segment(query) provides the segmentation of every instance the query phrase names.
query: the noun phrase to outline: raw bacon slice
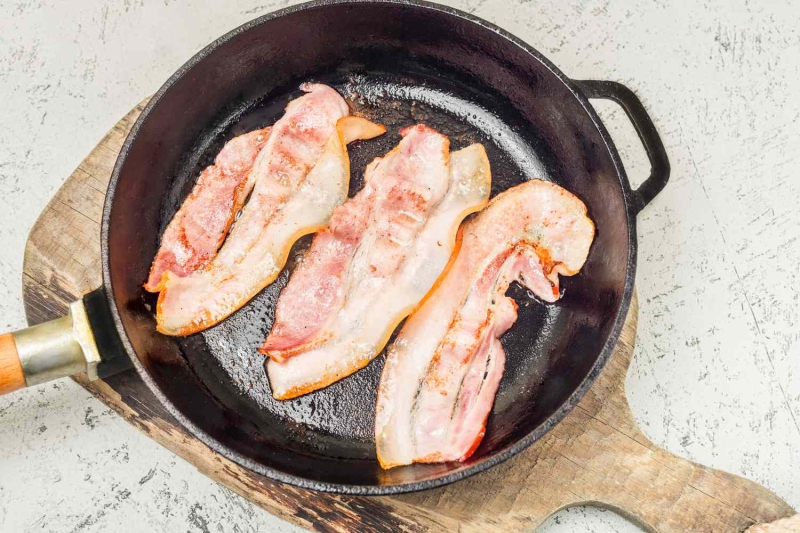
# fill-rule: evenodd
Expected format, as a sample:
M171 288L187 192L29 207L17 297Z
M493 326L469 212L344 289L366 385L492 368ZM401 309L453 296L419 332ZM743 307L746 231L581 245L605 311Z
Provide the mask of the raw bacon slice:
M301 87L307 94L289 103L284 116L273 126L269 139L253 164L250 177L255 183L250 199L219 252L205 267L181 278L169 271L163 276L157 309L157 327L160 332L170 335L188 335L215 325L238 309L275 279L285 263L291 245L303 235L315 232L326 225L334 208L343 202L347 195L350 172L346 141L375 137L386 129L364 119L347 116L349 112L346 102L330 87L317 84L307 84Z
M505 364L505 355L499 339L517 320L517 305L505 294L511 282L518 281L547 303L559 299L559 274L569 276L576 274L584 264L594 236L594 226L583 203L569 192L554 184L538 180L531 180L498 195L482 213L464 225L462 246L452 266L437 289L431 293L419 310L409 318L388 352L378 392L375 435L378 459L384 468L420 462L464 461L474 452L484 435L486 420L492 407Z
M267 141L271 128L264 128L238 136L228 142L216 157L214 165L207 167L200 175L193 189L167 227L162 238L161 245L152 265L148 280L144 287L148 292L160 292L162 276L168 270L178 277L183 277L205 266L220 247L234 219L253 187L250 171L257 156Z
M483 146L476 144L450 155L448 138L423 125L417 125L402 132L404 137L398 146L383 158L375 161L366 169L364 189L335 211L328 229L315 236L311 247L278 300L275 324L260 351L271 358L267 368L273 394L276 399L288 399L322 388L359 370L380 353L397 325L414 309L433 286L448 263L455 245L457 229L463 218L487 204L492 176Z

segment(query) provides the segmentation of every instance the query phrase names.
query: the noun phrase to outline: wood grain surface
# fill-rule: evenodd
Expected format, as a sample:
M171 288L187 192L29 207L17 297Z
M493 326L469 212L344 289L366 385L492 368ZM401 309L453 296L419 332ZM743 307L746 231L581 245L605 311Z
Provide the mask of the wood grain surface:
M531 530L562 508L585 503L613 509L648 529L661 532L707 531L712 532L742 531L752 525L769 522L794 515L790 506L771 492L751 481L684 460L655 446L637 427L627 402L624 386L636 335L638 303L635 297L618 345L604 371L582 401L555 429L520 455L484 473L443 488L402 496L367 498L314 493L275 482L246 470L217 454L186 432L161 406L133 370L91 384L81 375L74 379L145 434L188 461L206 475L272 513L308 529L320 531L434 531L449 530L491 532ZM101 284L99 233L103 199L114 162L128 131L146 102L141 103L116 125L73 173L44 210L30 234L25 253L23 284L27 318L32 325L65 314L68 303Z

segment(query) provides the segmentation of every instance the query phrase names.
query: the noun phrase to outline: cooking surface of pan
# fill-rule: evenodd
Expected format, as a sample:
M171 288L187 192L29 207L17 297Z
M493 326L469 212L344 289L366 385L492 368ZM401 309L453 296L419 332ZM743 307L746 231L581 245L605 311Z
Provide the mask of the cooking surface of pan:
M112 177L103 221L104 275L118 329L142 377L177 418L213 448L259 473L306 487L343 492L373 494L418 490L453 481L506 459L543 435L577 403L611 352L630 301L635 263L635 214L624 172L594 113L572 83L536 53L494 27L447 8L408 2L322 2L259 18L209 46L177 73L150 103L126 142ZM236 135L274 123L303 80L330 84L347 99L353 112L385 125L389 133L375 140L351 144L351 194L361 188L364 166L397 144L399 128L421 121L450 137L453 150L478 141L485 145L492 167L493 195L525 180L539 178L554 181L585 201L598 232L585 267L575 278L563 278L563 299L545 306L516 285L508 291L520 305L518 323L501 339L509 360L481 447L465 464L417 465L382 471L375 460L373 429L375 401L383 355L356 374L323 390L284 403L272 399L262 357L255 351L271 327L276 299L311 238L298 241L280 278L225 322L205 332L185 338L168 337L155 333L154 298L141 289L162 231L190 189L200 170L210 163L225 141Z

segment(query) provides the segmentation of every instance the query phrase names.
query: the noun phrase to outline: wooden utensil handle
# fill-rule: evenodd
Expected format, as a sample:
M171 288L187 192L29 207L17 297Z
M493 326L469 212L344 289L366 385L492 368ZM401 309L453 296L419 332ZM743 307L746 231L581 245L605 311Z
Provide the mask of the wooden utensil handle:
M0 395L4 395L26 387L26 382L13 335L10 333L0 335Z

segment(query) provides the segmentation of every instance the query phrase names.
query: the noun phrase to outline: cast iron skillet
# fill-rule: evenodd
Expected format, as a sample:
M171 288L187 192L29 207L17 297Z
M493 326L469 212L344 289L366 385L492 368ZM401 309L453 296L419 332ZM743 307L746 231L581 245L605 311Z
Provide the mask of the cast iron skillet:
M281 10L247 23L210 44L173 75L145 108L122 148L108 189L102 223L103 280L111 319L105 328L96 302L84 299L94 334L101 347L116 344L127 353L146 384L186 428L219 453L262 475L306 488L352 494L392 494L441 486L481 471L511 457L543 436L575 406L598 375L615 345L631 301L636 263L636 215L668 182L669 162L653 125L634 93L618 83L570 80L535 50L497 27L465 13L430 3L406 0L323 0ZM329 83L347 98L353 111L388 126L387 135L351 146L352 192L359 189L365 164L395 146L400 128L420 121L450 136L453 150L478 141L485 145L493 168L493 195L532 177L552 180L584 200L598 231L586 264L578 276L563 279L563 299L546 306L515 285L508 292L521 304L517 324L501 339L509 359L483 443L464 464L416 465L383 471L376 461L372 434L377 384L383 364L382 355L358 373L323 390L285 403L272 399L262 357L255 352L271 326L275 302L308 238L295 245L288 265L277 281L221 325L184 339L157 334L153 313L155 298L141 289L163 230L201 171L230 137L274 123L303 80ZM652 174L638 190L632 191L615 147L587 99L608 98L622 105L642 140L652 165ZM100 376L111 371L100 364Z

